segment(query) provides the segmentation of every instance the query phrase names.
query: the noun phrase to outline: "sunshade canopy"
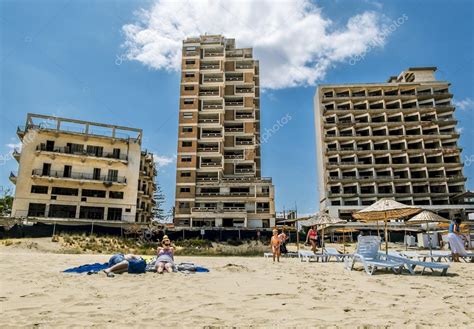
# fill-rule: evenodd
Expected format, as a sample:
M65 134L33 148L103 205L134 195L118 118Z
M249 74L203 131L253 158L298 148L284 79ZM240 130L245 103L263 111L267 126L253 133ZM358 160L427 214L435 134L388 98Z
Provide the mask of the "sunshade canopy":
M424 210L410 219L406 221L406 224L411 225L430 223L450 222L450 220L443 217L433 212L426 210Z
M333 217L326 213L320 212L308 219L300 222L300 225L305 226L324 225L328 225L341 223L345 223L347 221L337 218Z
M406 217L414 215L420 212L422 209L417 207L403 204L391 199L383 198L371 205L357 212L352 214L355 219L363 221L372 221L387 220L398 219L402 217Z

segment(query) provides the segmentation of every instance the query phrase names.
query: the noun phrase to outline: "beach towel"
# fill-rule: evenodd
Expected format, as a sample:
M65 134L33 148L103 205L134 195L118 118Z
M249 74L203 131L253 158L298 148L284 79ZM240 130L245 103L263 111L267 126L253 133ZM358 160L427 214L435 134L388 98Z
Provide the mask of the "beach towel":
M206 268L195 265L197 264L191 263L181 263L177 265L177 270L180 272L184 272L188 273L193 272L198 272L205 273L203 272L208 272L210 271Z
M95 263L93 264L87 264L76 267L70 268L63 271L65 273L75 273L79 274L82 273L86 273L90 274L97 273L107 268L108 268L108 263Z

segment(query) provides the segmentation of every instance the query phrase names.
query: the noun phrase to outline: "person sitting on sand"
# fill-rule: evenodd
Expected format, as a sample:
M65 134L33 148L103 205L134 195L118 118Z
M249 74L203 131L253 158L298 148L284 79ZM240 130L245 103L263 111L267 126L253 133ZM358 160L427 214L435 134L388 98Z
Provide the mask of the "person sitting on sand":
M288 240L288 236L286 234L284 229L282 229L282 231L278 236L281 241L280 250L281 254L287 254L288 252L287 248L286 247L286 241Z
M273 235L270 242L270 245L272 249L273 257L273 261L275 261L275 257L279 263L280 259L280 256L281 252L280 248L281 244L281 240L279 237L277 228L273 230Z
M158 257L156 261L156 272L162 275L165 269L169 273L173 272L175 266L174 261L174 249L171 245L171 242L167 235L165 235L162 240L162 246L157 248L157 255Z
M110 259L108 263L109 267L103 271L108 277L112 277L116 274L127 272L132 273L145 273L146 263L142 257L131 254L114 254Z
M306 243L308 243L308 240L311 245L311 249L315 254L317 250L317 231L315 226L312 226L308 232L307 235L306 239Z
M467 253L464 247L464 236L461 232L460 227L461 221L460 219L456 219L451 222L449 228L449 232L447 236L450 248L452 252L452 258L454 262L459 262L459 255L463 256L467 254Z

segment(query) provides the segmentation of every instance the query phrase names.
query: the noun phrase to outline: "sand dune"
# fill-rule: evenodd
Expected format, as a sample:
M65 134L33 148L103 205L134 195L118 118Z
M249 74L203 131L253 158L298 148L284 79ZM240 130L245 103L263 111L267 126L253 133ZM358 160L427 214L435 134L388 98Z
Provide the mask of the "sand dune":
M76 326L115 327L155 327L159 326L174 327L232 326L245 327L354 327L358 326L429 327L474 327L473 264L453 264L448 277L398 275L381 273L371 277L360 271L346 272L341 263L302 263L294 259L285 259L278 265L265 258L237 258L179 257L178 261L192 261L209 268L212 272L186 275L181 273L160 275L149 273L142 275L123 274L110 279L102 275L77 275L60 273L66 268L87 263L107 261L106 255L69 255L15 250L3 247L0 251L1 286L0 301L2 313L0 324L1 328L23 326L56 327Z

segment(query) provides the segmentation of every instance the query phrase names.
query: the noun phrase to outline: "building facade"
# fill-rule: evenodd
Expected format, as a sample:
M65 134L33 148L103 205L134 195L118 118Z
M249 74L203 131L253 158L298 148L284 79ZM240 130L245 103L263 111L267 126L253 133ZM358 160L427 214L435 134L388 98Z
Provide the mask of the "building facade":
M21 151L15 151L14 156L19 162L18 173L10 173L10 179L16 186L12 212L12 217L52 218L70 220L100 220L134 222L147 222L152 218L154 183L155 172L152 155L141 151L142 130L138 129L34 114L27 114L26 126L17 128L17 133L22 143Z
M455 108L452 103L452 95L449 82L436 80L434 67L410 68L389 79L386 83L367 83L318 86L314 100L314 108L318 161L320 207L341 218L348 219L351 213L373 203L383 197L393 198L405 204L422 206L448 218L465 217L472 205L460 205L455 198L465 191L466 178L463 174L463 165L458 141L460 136L456 129Z
M183 41L181 86L180 92L178 147L174 225L196 227L270 227L275 225L274 190L271 179L261 177L260 134L260 109L259 68L258 61L253 59L251 48L236 49L234 39L227 39L219 35L208 35L197 38L189 38Z

